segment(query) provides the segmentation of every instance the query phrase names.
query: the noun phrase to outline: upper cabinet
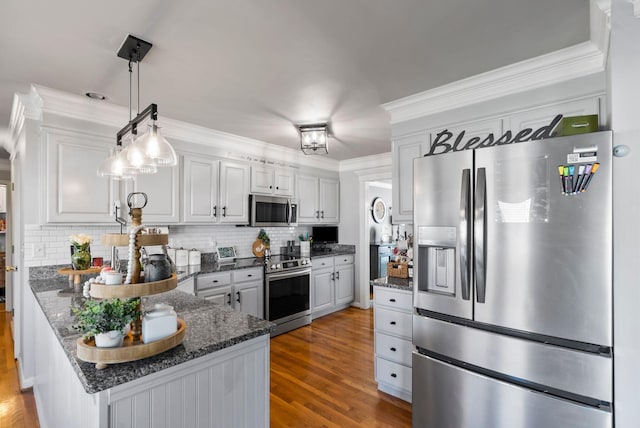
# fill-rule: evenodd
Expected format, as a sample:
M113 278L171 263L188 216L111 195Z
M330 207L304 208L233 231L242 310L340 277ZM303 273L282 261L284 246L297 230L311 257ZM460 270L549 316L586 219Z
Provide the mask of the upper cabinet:
M293 196L294 176L293 171L286 169L267 166L251 166L251 193L263 194L288 197Z
M125 185L127 195L131 192L143 192L147 194L148 200L147 204L143 210L143 220L144 224L163 224L178 223L180 220L180 207L179 165L172 167L159 167L156 174L145 174L136 176L133 181L127 181ZM126 203L126 196L122 203Z
M339 223L339 181L335 179L321 177L298 175L296 180L297 184L298 202L298 223L302 224L309 223Z
M250 167L247 165L225 161L220 161L220 198L221 212L219 218L220 223L243 224L249 222L249 207Z
M185 223L232 223L239 224L248 223L249 218L248 209L250 167L247 165L198 156L184 156L183 219Z
M118 187L115 181L97 176L96 171L101 162L110 155L110 150L113 146L113 140L85 133L55 130L44 130L47 157L46 164L47 189L46 196L46 221L50 223L110 223L114 222L113 207Z
M392 142L393 169L392 176L392 219L393 223L412 223L413 219L413 160L422 156L429 150L429 134L425 132L412 136L395 140Z

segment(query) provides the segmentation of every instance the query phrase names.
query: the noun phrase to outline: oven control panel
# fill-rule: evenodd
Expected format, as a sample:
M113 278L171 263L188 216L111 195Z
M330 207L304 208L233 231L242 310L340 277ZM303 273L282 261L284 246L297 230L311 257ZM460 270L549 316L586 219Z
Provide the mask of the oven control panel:
M310 259L306 258L296 259L281 259L273 258L267 261L266 264L265 269L267 273L282 271L287 271L303 267L311 267L312 264Z

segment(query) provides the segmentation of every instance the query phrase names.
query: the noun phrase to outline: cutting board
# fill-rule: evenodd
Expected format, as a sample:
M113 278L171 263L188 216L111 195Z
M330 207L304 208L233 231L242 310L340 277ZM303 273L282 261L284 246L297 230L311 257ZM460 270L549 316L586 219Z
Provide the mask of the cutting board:
M257 257L264 257L264 253L267 247L264 244L260 239L258 239L253 243L252 248L253 254Z

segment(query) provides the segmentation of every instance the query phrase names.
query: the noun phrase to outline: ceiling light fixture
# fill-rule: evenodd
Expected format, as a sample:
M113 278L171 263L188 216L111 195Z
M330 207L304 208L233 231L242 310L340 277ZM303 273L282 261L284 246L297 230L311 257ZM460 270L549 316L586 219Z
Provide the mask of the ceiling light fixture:
M306 155L315 154L328 154L328 126L325 122L324 124L300 125L297 126L300 134L301 142L301 149Z
M117 179L130 179L139 174L148 174L157 173L157 166L177 166L177 156L171 145L160 133L160 128L156 125L157 117L157 105L153 103L139 113L139 106L140 102L139 63L151 48L152 44L129 34L118 51L118 57L128 60L129 68L129 122L117 133L116 146L112 151L110 156L102 162L97 171L99 176ZM135 118L131 119L132 91L132 63L137 63L138 84L137 105L138 113ZM147 132L140 137L136 138L139 124L147 123ZM123 147L123 141L129 144Z

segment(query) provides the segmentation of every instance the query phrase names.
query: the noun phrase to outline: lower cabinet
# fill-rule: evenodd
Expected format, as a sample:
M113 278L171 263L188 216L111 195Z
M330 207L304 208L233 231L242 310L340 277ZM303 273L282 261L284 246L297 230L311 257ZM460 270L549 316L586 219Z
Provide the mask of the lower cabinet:
M220 305L225 305L238 311L250 314L260 318L264 318L264 299L263 268L252 268L232 271L214 273L198 275L196 281L196 295L197 295Z
M349 255L317 258L312 260L312 317L317 318L337 311L346 308L353 302L355 294L354 287L354 255L350 254Z
M374 286L374 295L375 363L375 375L379 390L407 401L411 403L412 389L412 312L413 308L412 299L412 291L385 287Z

